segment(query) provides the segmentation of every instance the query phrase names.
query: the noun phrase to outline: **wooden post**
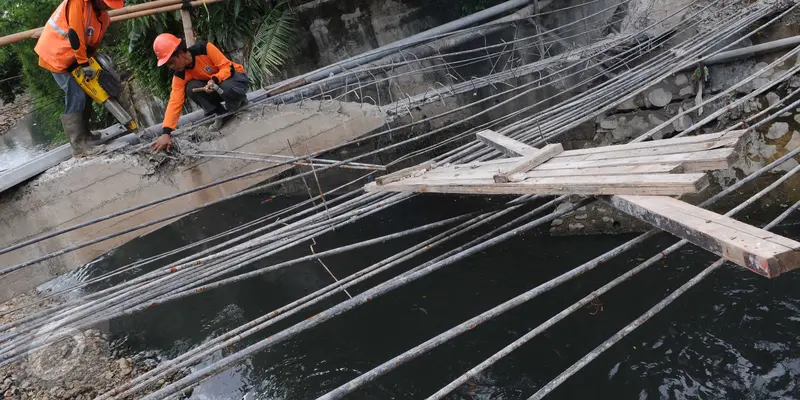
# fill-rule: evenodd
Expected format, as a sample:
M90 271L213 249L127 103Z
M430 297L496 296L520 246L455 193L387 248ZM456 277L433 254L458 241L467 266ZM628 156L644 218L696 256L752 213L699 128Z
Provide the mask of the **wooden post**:
M185 39L187 47L192 46L195 42L195 38L193 30L193 25L191 19L191 10L182 8L180 11L184 32Z

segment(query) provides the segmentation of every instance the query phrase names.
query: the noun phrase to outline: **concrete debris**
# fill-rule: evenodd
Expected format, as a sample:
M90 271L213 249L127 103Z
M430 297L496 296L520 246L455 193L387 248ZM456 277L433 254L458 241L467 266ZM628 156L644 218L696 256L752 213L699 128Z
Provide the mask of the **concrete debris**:
M650 103L655 107L662 108L669 104L672 100L672 93L664 90L663 88L657 88L649 93L647 98Z
M777 171L780 171L787 172L793 169L799 165L798 161L793 158L791 158L774 169Z
M115 358L117 352L109 341L108 336L98 329L89 329L82 332L76 330L64 339L42 349L34 351L19 361L0 368L0 392L5 400L46 399L58 399L89 400L157 366L162 356L155 354L148 354L144 357L137 355L131 358ZM32 290L1 305L7 310L20 309L20 311L0 316L0 323L6 323L57 305L61 301L52 297L39 304L34 303L44 300ZM185 376L185 371L169 377L168 381L172 382ZM143 358L154 359L148 363Z
M781 99L781 97L775 93L773 92L769 92L766 96L769 106L774 106L780 103Z
M800 132L794 130L790 139L785 146L785 150L788 151L792 151L800 147Z
M767 138L772 139L778 139L782 137L789 132L789 127L788 123L780 122L775 122L770 128L766 136Z
M764 158L770 158L776 154L777 153L777 149L775 145L764 145L759 148L759 155Z
M767 86L771 83L770 79L761 77L757 78L752 81L753 86L753 90L757 90Z

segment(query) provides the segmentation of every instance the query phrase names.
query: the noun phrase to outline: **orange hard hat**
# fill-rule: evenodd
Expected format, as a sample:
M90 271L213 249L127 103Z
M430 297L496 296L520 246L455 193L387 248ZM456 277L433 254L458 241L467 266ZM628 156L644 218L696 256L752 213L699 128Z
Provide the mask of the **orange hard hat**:
M104 0L104 1L110 8L115 9L121 8L125 6L123 0Z
M160 67L167 63L167 62L175 51L179 46L182 40L174 35L167 33L163 33L156 37L153 44L153 49L158 60L157 65Z

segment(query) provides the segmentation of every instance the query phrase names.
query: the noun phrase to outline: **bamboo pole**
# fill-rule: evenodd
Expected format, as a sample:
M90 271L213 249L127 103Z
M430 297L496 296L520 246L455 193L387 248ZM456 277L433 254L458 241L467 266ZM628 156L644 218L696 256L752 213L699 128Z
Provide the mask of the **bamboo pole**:
M111 22L116 22L167 12L181 10L183 6L181 0L160 0L149 2L144 4L134 5L110 11ZM0 46L6 45L29 39L35 39L39 37L44 28L37 28L5 36L0 38ZM225 0L197 0L190 3L192 7L201 6L205 4L214 4ZM192 32L192 41L194 40L194 36ZM184 22L184 30L187 26Z
M181 10L182 8L182 4L175 5L167 6L154 9L130 13L129 13L112 18L112 22L120 21L130 19L162 13L167 12ZM192 7L194 7L221 2L222 0L197 0L190 3Z
M139 11L149 10L151 9L179 4L183 3L183 0L156 0L140 4L132 5L127 6L119 9L109 10L109 16L113 17Z

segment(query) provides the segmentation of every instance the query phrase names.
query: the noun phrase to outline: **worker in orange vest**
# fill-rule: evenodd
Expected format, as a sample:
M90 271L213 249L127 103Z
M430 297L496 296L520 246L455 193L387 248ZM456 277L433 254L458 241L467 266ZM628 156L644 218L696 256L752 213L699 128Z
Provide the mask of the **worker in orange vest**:
M207 115L220 115L238 110L247 103L247 91L249 87L249 80L242 65L232 62L214 45L205 41L200 41L187 48L185 41L169 33L163 33L156 38L153 46L159 68L166 64L173 72L170 97L162 126L162 133L152 145L154 151L169 150L172 144L171 135L178 122L187 96L203 108ZM232 116L216 119L214 129L220 129ZM204 90L194 91L201 88ZM224 100L225 106L221 105Z
M84 156L99 153L103 148L90 145L91 135L87 126L91 110L91 103L87 101L87 95L69 73L79 65L87 77L93 77L95 72L89 65L89 59L97 50L110 23L109 8L120 8L124 6L123 0L64 0L49 18L34 49L39 56L39 65L52 72L57 83L65 93L65 112L61 117L61 123L66 134L69 138L74 156ZM80 46L74 51L69 38L78 39Z

